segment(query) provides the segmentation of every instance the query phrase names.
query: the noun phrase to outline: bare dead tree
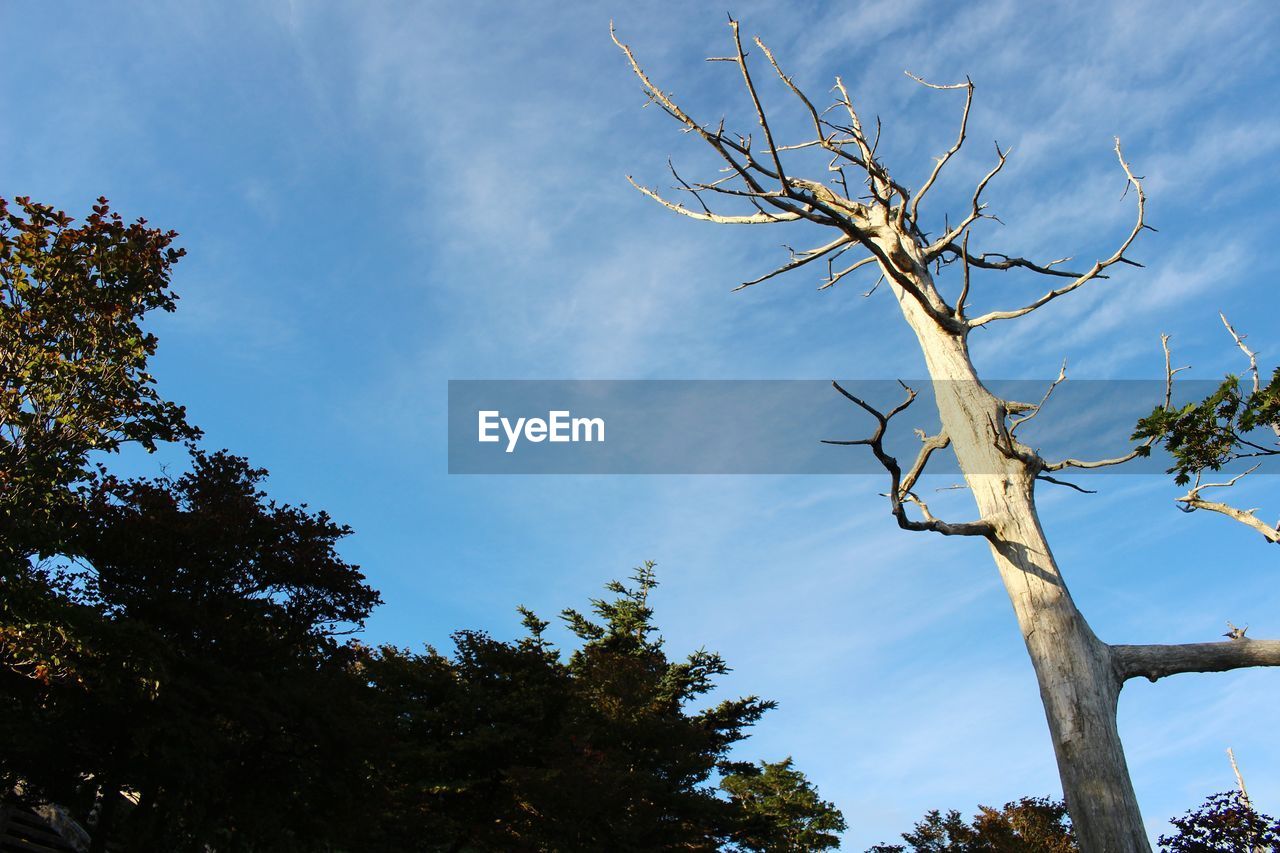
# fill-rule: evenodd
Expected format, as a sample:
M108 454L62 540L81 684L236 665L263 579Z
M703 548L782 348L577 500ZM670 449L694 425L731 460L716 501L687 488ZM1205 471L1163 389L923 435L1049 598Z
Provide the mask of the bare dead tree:
M839 391L876 421L872 437L844 443L868 446L890 475L890 512L903 529L984 538L1006 587L1037 676L1065 794L1082 849L1096 853L1150 850L1116 726L1116 707L1122 685L1130 678L1158 679L1175 673L1221 671L1247 666L1280 665L1280 642L1245 639L1183 645L1110 645L1097 638L1074 603L1040 525L1034 500L1035 484L1055 472L1118 465L1143 453L1143 445L1116 459L1048 461L1016 438L1017 423L1035 415L1042 406L1001 399L983 385L970 357L968 335L973 329L1023 317L1103 277L1117 265L1140 266L1126 254L1144 230L1146 197L1117 140L1114 153L1136 203L1135 221L1111 254L1076 272L1061 268L1067 259L1039 262L998 252L970 251L970 228L989 215L982 195L1009 158L997 145L993 165L976 185L965 211L939 234L931 235L922 227L921 205L965 140L975 84L938 85L913 78L931 89L963 92L965 103L954 142L937 160L920 188L913 191L895 178L877 156L878 128L868 134L846 85L837 77L832 107L820 111L758 37L754 41L771 74L802 109L809 135L798 142L783 142L763 105L737 22L730 19L733 53L711 59L737 67L752 116L751 133L731 133L723 120L707 124L693 117L641 67L631 49L613 35L651 102L708 146L724 164L719 175L706 181L687 181L672 168L677 196L671 198L632 180L638 190L674 213L712 223L754 225L802 222L826 229L830 238L811 250L793 251L783 265L740 286L749 287L803 267L827 268L821 287L829 287L862 267L876 266L918 341L934 387L941 431L923 439L919 456L905 471L882 444L889 421L913 403L916 393L908 388L903 402L885 414L837 386ZM955 453L979 513L976 521L950 522L936 518L913 489L933 454L949 446ZM1018 307L970 316L966 310L972 271L1026 271L1053 282L1040 296ZM953 264L961 266L962 286L954 301L947 301L931 270ZM791 167L801 155L818 152L827 160L825 181L801 176ZM866 255L842 261L848 253Z

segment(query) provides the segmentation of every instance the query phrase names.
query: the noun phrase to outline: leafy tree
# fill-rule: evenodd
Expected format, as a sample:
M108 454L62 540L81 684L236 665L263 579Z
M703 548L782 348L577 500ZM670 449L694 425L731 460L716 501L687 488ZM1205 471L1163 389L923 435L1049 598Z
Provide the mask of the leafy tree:
M985 541L1007 591L1037 678L1067 804L1082 848L1091 851L1148 851L1150 847L1126 763L1116 720L1117 699L1127 679L1280 664L1280 642L1114 645L1099 640L1073 599L1038 515L1035 493L1040 483L1059 483L1057 472L1119 465L1140 456L1141 446L1113 459L1047 459L1017 437L1018 426L1039 412L1042 404L1003 399L986 387L969 348L969 334L1022 318L1134 263L1131 254L1146 228L1144 189L1116 142L1115 152L1126 189L1137 206L1134 219L1111 253L1076 271L1064 268L1065 260L1041 262L991 250L971 249L980 222L992 218L983 196L1009 157L997 147L993 164L956 215L931 210L929 194L965 142L974 89L973 81L926 87L965 93L956 137L913 190L879 158L879 122L865 125L847 86L837 77L831 109L815 105L762 41L755 38L754 67L743 44L738 22L730 19L731 48L724 60L745 89L746 125L735 130L730 119L706 121L694 116L642 68L632 50L613 35L650 101L708 148L724 170L701 179L675 174L677 201L633 181L637 189L672 213L717 224L802 228L822 232L812 249L793 251L781 266L741 285L751 287L793 270L827 270L821 287L832 287L861 268L877 268L917 343L932 382L940 431L925 436L914 462L903 464L886 450L885 433L917 397L911 388L896 407L884 412L836 385L836 389L874 421L869 437L832 443L868 447L890 477L886 495L893 518L904 529ZM935 452L953 451L978 514L975 520L951 521L933 514L915 488ZM1045 281L1041 294L1013 308L978 311L971 304L982 296L980 276L1008 272ZM763 87L767 80L797 108L798 133L770 116Z
M342 820L361 799L366 764L359 725L362 694L350 674L354 652L337 644L335 634L358 627L379 600L357 569L337 556L336 543L349 532L322 513L269 501L259 485L267 473L230 454L193 452L191 471L176 478L122 480L104 473L84 487L78 518L65 535L77 560L58 569L63 610L78 617L59 627L76 640L57 677L32 678L11 669L4 673L4 744L0 765L10 779L21 779L28 795L86 807L99 797L103 801L94 841L102 845L115 832L141 849L315 849L315 840L340 837ZM120 824L116 791L133 791L138 804Z
M1256 355L1226 319L1220 315L1224 325L1249 362L1248 384L1243 384L1240 376L1228 375L1216 391L1202 400L1188 403L1179 408L1159 407L1137 424L1133 438L1164 445L1175 462L1169 470L1178 485L1191 485L1190 490L1176 501L1187 511L1204 510L1222 514L1254 529L1271 542L1280 544L1280 526L1270 525L1258 518L1253 509L1242 509L1204 496L1207 489L1229 489L1258 467L1268 458L1280 457L1280 367L1276 368L1268 382L1262 382ZM1222 482L1204 482L1204 475L1243 460L1261 460L1252 467Z
M476 631L455 633L452 657L430 649L423 655L385 648L368 660L366 673L379 697L388 743L378 778L389 787L389 813L379 821L386 847L449 850L718 850L732 841L785 837L812 818L812 838L822 839L820 830L844 826L840 816L805 784L821 816L745 806L745 797L720 798L710 783L717 770L732 779L754 774L754 768L727 761L728 750L773 703L753 697L723 701L699 712L686 707L709 692L727 667L719 656L700 649L679 662L669 659L655 627L648 596L656 584L651 562L634 574L632 586L611 582L612 599L592 601L593 618L569 609L562 618L581 643L567 658L545 638L547 623L524 610L525 637L506 643ZM783 761L770 779L779 798L802 778Z
M4 524L4 548L34 552L54 544L38 538L72 484L84 478L90 451L113 450L130 441L154 450L155 442L197 437L198 431L186 423L184 409L160 398L147 365L158 341L140 325L145 315L154 310L174 311L177 296L170 288L170 269L185 253L172 245L177 233L147 227L145 219L128 224L101 198L81 226L55 208L19 196L12 204L0 197L0 519Z
M532 827L565 814L580 791L568 785L556 787L556 770L548 767L548 751L567 748L557 737L565 711L567 676L553 654L531 639L511 644L496 641L481 632L461 631L454 635L454 659L429 649L422 655L388 647L368 656L361 668L373 691L373 714L379 730L377 783L383 790L383 811L373 823L369 849L428 849L451 850L502 849L488 846L497 842L522 850ZM558 798L558 810L534 801L539 793Z
M1176 835L1160 837L1158 842L1166 853L1280 853L1280 821L1254 809L1246 796L1237 791L1211 795L1199 808L1171 821L1178 831Z
M746 832L737 842L737 847L745 851L764 851L768 853L784 853L836 849L841 845L837 834L848 828L843 816L832 803L822 800L814 787L801 772L793 767L793 760L789 757L779 762L761 762L758 769L743 770L724 777L719 785L743 811L750 826Z
M74 677L64 669L67 659L85 653L78 635L93 615L71 607L58 579L34 557L65 554L77 496L73 486L88 477L90 452L115 450L128 441L153 449L158 441L196 438L200 432L185 421L184 409L160 398L147 366L158 341L140 326L147 312L173 310L177 298L169 286L171 268L185 252L172 246L176 233L149 228L144 219L128 224L101 198L81 225L56 209L19 196L12 204L0 197L0 667L36 680Z
M1005 805L1002 810L980 805L978 814L967 824L958 810L950 810L945 815L937 810L930 811L910 832L902 834L906 845L879 844L869 849L868 853L996 853L1074 853L1079 850L1064 803L1044 798L1024 798Z
M378 599L355 568L338 558L333 546L347 531L323 515L268 503L257 485L265 473L226 453L194 453L193 471L177 479L121 481L90 465L92 452L199 437L182 409L160 397L147 366L158 342L142 325L150 311L175 309L170 270L185 252L172 244L177 234L126 221L101 199L81 224L51 207L18 197L12 205L0 198L0 585L0 780L34 799L54 799L87 812L96 799L102 802L94 844L100 850L116 828L144 849L198 849L213 838L221 850L253 845L305 849L354 791L350 730L350 653L332 637L339 625L358 626ZM126 822L117 827L123 788L141 798Z
M199 451L182 409L160 398L146 366L158 343L141 325L148 311L174 309L169 270L182 255L172 233L126 223L101 200L80 227L58 210L19 197L13 210L0 199L0 667L0 785L32 801L57 801L92 823L94 852L115 840L143 850L448 850L701 849L793 831L802 813L765 813L717 795L712 780L760 775L752 767L728 761L728 750L773 703L749 697L688 711L728 669L719 656L700 650L681 661L668 660L647 601L655 582L651 563L637 571L634 587L611 583L615 599L593 601L594 619L569 610L563 616L581 644L567 659L543 636L548 624L525 611L526 638L505 644L476 631L458 632L453 656L369 648L341 637L359 628L380 597L336 550L348 530L322 512L276 503L261 489L266 472L229 453ZM192 467L178 477L122 479L91 463L92 452L180 439L188 441ZM773 786L791 784L820 808L814 830L844 823L788 763L764 766Z

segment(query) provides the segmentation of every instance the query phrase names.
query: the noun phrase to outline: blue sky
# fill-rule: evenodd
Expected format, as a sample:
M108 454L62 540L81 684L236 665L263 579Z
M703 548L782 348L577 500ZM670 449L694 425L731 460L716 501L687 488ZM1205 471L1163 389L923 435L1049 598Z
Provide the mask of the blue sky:
M664 186L667 155L691 172L710 161L644 98L607 35L611 17L651 73L702 116L749 116L731 66L701 61L727 50L723 8L684 3L7 3L0 11L7 107L0 128L0 193L31 195L77 214L103 194L121 211L182 232L181 310L158 322L160 384L222 445L272 470L273 495L322 507L357 530L344 548L388 599L367 629L372 641L443 644L461 626L515 635L518 603L546 614L577 605L646 557L659 561L658 617L673 651L717 648L735 668L724 690L759 693L782 703L744 746L743 757L794 757L849 818L848 850L893 838L929 807L963 808L1059 790L1036 687L1005 596L983 546L898 531L869 477L448 477L445 468L446 381L451 378L889 378L921 375L920 357L885 292L863 299L869 278L821 292L802 274L730 295L729 288L785 259L781 244L807 235L710 226L675 218L628 188L624 175ZM986 376L1050 379L1065 356L1076 378L1148 378L1160 375L1159 333L1173 334L1176 358L1204 379L1241 366L1215 314L1224 310L1273 365L1280 333L1275 294L1279 129L1275 108L1280 17L1271 5L908 3L738 4L732 10L816 96L840 73L865 113L884 118L883 158L901 181L917 185L953 137L961 96L921 89L901 73L978 83L969 146L933 199L933 217L959 209L993 156L992 139L1015 152L988 197L1005 226L985 222L974 238L984 250L1086 258L1106 252L1132 217L1110 146L1117 135L1148 189L1152 225L1133 255L1148 264L974 339ZM1099 635L1113 643L1215 639L1229 618L1260 636L1280 636L1274 547L1224 519L1179 514L1161 477L1099 477L1100 495L1045 491L1042 518L1074 594ZM1127 685L1119 711L1132 771L1151 828L1233 782L1223 750L1233 745L1257 804L1280 813L1279 672L1250 671ZM976 304L1004 308L1041 284L982 280ZM1258 480L1240 500L1278 512L1274 484ZM780 123L795 112L774 90Z

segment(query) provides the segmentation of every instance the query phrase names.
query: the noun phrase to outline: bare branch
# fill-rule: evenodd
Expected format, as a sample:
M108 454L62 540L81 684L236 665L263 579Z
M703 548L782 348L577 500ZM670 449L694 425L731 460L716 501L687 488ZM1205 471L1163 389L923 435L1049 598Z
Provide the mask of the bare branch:
M978 183L972 197L970 211L961 222L928 247L925 253L926 262L931 262L942 254L944 250L967 232L968 228L983 215L982 211L987 207L981 200L982 194L989 183L1003 168L1011 151L1004 151L996 144L997 163Z
M1241 800L1246 809L1252 810L1253 806L1249 797L1244 780L1240 771L1232 748L1228 747L1226 751L1239 789L1241 793Z
M877 261L877 259L874 255L861 259L843 270L837 272L833 272L829 269L828 275L824 283L819 286L818 290L824 290L831 287L844 277L862 267Z
M932 84L907 71L906 75L921 84L933 89L945 90L962 88L966 90L966 100L956 140L948 151L938 159L930 175L921 188L911 199L909 205L909 216L912 222L917 221L917 212L920 201L932 187L946 164L961 149L966 137L967 123L973 101L974 85L971 79L967 77L964 83L945 85Z
M1164 645L1116 645L1110 647L1114 668L1121 681L1143 676L1152 682L1170 675L1189 672L1220 672L1255 666L1280 666L1280 640L1254 640L1243 638L1222 642Z
M1242 509L1220 502L1207 500L1201 497L1201 490L1212 488L1230 488L1260 467L1260 463L1224 482L1197 484L1184 495L1176 500L1186 512L1192 512L1201 509L1221 514L1255 529L1271 542L1280 544L1280 524L1273 528L1254 515L1258 508Z
M1197 494L1201 489L1214 488L1228 488L1233 486L1246 476L1254 472L1262 463L1258 463L1225 482L1217 483L1208 483L1198 484L1193 488L1189 494Z
M914 504L918 507L923 517L927 523L933 523L937 524L942 523L932 513L928 505L919 496L909 491L903 494L903 501Z
M668 157L668 166L673 176L681 186L681 188L693 195L704 212L709 215L713 215L713 211L707 206L697 188L693 187L680 176L673 163ZM718 188L712 185L707 185L700 188L713 191Z
M752 280L744 282L732 290L735 292L767 280L803 266L827 255L837 249L851 245L854 241L847 235L841 234L838 238L823 246L793 256L788 263L764 275Z
M1173 368L1171 362L1171 354L1169 346L1170 335L1166 334L1161 334L1161 341L1164 356L1165 370L1165 390L1163 406L1167 411L1171 404L1173 380L1177 373L1189 369L1189 365L1177 368Z
M1027 414L1012 421L1009 430L1011 437L1019 427L1035 418L1049 399L1054 391L1066 378L1066 360L1064 359L1057 377L1049 386L1039 403L1029 406Z
M860 151L868 177L867 184L874 200L884 208L888 208L893 195L897 194L906 202L908 196L904 188L892 181L884 168L877 163L872 145L868 143L862 128L860 119L841 78L837 76L834 89L839 93L840 97L837 103L844 108L850 120L849 133L852 141Z
M748 215L721 215L708 211L700 212L687 208L680 204L666 200L652 190L636 182L631 176L626 176L630 184L642 193L668 209L690 218L722 224L763 224L799 220L802 214L782 211L773 214L762 210Z
M966 301L970 291L971 281L970 258L968 254L968 241L969 235L967 231L963 238L961 253L962 267L962 287L955 308L955 315L957 319L963 321Z
M913 403L917 396L917 392L899 380L899 384L906 392L906 399L888 412L883 414L867 403L849 392L835 381L832 382L833 387L843 396L863 409L874 417L877 421L881 432L887 428L888 421L905 410Z
M943 432L930 436L924 435L922 431L916 431L922 442L921 449L915 461L902 480L900 488L905 494L911 492L933 453L946 448L950 445L950 438Z
M789 189L788 184L766 115L749 72L740 37L739 22L730 17L729 23L733 33L733 37L737 53L737 63L740 68L745 85L755 109L757 120L765 136L766 144L775 168L778 180L785 192Z
M611 38L627 57L633 72L640 80L651 101L657 103L667 112L680 121L691 131L696 133L723 154L722 138L719 133L713 134L689 116L662 90L655 85L639 65L631 49L618 39L613 23L609 25ZM736 171L742 171L736 161L730 160Z
M1114 458L1092 461L1084 461L1071 458L1054 463L1042 461L1041 471L1059 471L1067 468L1094 469L1124 464L1145 454L1156 441L1157 436L1151 436L1128 453ZM1176 374L1188 369L1187 367L1172 368L1169 345L1170 335L1162 334L1161 339L1165 368L1165 387L1162 405L1167 411L1171 405L1173 381Z
M701 190L745 197L757 208L755 213L743 215L719 214L705 207L697 211L666 199L629 178L633 186L668 209L691 218L725 224L764 224L802 219L837 228L866 248L880 265L885 275L920 304L930 317L949 331L958 332L964 328L928 284L920 285L907 270L899 268L884 246L869 233L874 226L868 207L845 196L838 196L822 183L785 176L773 136L747 66L737 23L731 19L738 63L768 145L773 169L754 160L748 139L736 141L724 135L723 122L713 131L695 121L665 92L658 88L640 67L629 47L619 41L611 27L612 39L624 53L651 100L712 146L728 165L728 170L743 181L746 190L732 190L716 184L690 184L677 176L683 190L696 193ZM836 88L840 94L839 106L845 107L851 121L848 140L823 135L818 143L865 169L874 200L887 210L894 194L900 195L906 204L907 192L891 180L884 168L874 161L874 149L868 144L846 89L837 77ZM841 146L852 143L861 152L861 160L844 152ZM781 190L765 190L759 178L778 181ZM838 274L830 274L828 286L855 267ZM799 94L793 82L778 70L784 82ZM824 120L818 115L815 127L822 132ZM804 99L813 116L816 110Z
M1060 480L1042 473L1037 475L1036 479L1051 483L1057 485L1064 486L1085 494L1097 494L1096 490L1089 490L1067 481Z
M743 181L755 197L764 199L772 206L788 214L786 219L805 218L824 224L834 224L827 218L799 208L774 194L769 193L752 174L753 169L770 178L780 179L781 175L774 173L752 160L748 144L736 142L724 136L723 123L713 132L697 122L682 109L668 94L654 84L640 66L630 48L619 40L611 21L610 28L611 38L627 58L633 72L641 82L651 101L658 104L666 112L684 124L687 130L696 134L711 146ZM739 162L731 152L736 152L748 158L745 163Z
M824 120L812 102L788 75L784 73L771 50L757 37L753 41L765 54L779 78L806 108L813 123L816 139L796 145L782 147L777 150L791 150L819 145L833 154L833 159L828 169L839 173L841 182L848 196L848 189L842 169L833 165L838 158L867 171L869 182L873 177L883 182L888 189L905 199L909 196L907 189L895 182L875 160L875 146L879 137L879 123L878 119L876 142L868 146L862 133L860 123L842 84L837 80L837 87L842 91L843 104L852 116L851 126L847 128L838 126ZM854 143L862 154L861 158L845 150L844 145ZM836 135L841 132L848 132L848 138L841 139ZM825 128L831 128L836 132L828 133Z
M963 255L971 266L982 269L1000 271L1005 271L1016 268L1023 268L1043 275L1067 278L1077 278L1084 274L1053 268L1068 261L1070 257L1053 260L1042 265L1019 257L1013 257L1000 253L988 252L976 257L968 254L966 250L952 244L943 248L943 252L948 252ZM1106 275L1099 275L1095 278L1106 279Z
M869 438L853 440L822 440L824 444L847 446L868 446L882 466L890 475L890 489L887 495L890 501L892 513L900 528L916 531L932 531L947 535L957 535L991 537L995 534L994 525L984 520L972 522L950 523L935 519L922 502L910 490L931 454L950 442L945 436L940 435L925 439L925 445L905 481L898 460L886 452L883 445L884 435L892 418L906 409L914 402L918 392L899 382L907 393L905 399L885 414L833 381L832 385L839 393L876 419L876 428ZM909 518L905 512L904 502L916 503L926 520L920 521Z
M1042 469L1048 471L1058 471L1070 468L1088 470L1114 466L1124 464L1142 455L1139 448L1146 445L1140 445L1139 447L1121 456L1105 459L1088 461L1069 458L1053 463L1045 463Z
M882 272L873 284L871 288L863 292L862 297L867 298L871 297L875 293L881 283L882 284L886 279Z
M794 82L791 77L784 73L771 50L763 42L760 38L756 37L753 41L763 52L778 76L787 87L802 103L806 108L813 123L816 139L800 146L790 146L794 148L807 147L819 145L829 150L833 149L832 141L824 131L823 122L813 103ZM847 158L852 156L835 146L833 153L841 155Z
M1249 361L1253 392L1257 393L1260 389L1259 371L1256 354L1244 342L1244 336L1239 335L1228 321L1224 314L1220 313L1220 318L1237 345Z
M1137 215L1135 224L1118 249L1105 260L1096 261L1089 270L1062 287L1049 291L1036 300L1021 308L1008 311L994 311L970 321L970 327L977 327L998 320L1011 319L1026 315L1048 303L1081 287L1098 277L1105 270L1117 263L1139 265L1124 257L1124 253L1130 248L1145 227L1145 194L1140 179L1135 176L1124 158L1118 137L1115 143L1115 152L1127 179L1126 190L1130 185L1135 189L1137 197ZM949 243L953 238L944 241Z

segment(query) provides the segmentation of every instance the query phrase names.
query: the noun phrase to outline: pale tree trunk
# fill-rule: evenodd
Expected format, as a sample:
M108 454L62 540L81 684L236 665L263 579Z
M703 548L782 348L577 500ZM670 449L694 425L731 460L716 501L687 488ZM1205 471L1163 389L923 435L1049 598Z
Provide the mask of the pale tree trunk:
M1003 429L1007 415L1002 402L983 387L970 360L965 332L944 331L909 294L894 286L905 318L917 336L933 385L941 422L983 519L995 526L989 547L1013 606L1035 672L1055 751L1064 793L1081 848L1087 851L1150 851L1118 731L1116 713L1121 682L1112 664L1110 648L1095 636L1069 594L1039 522L1034 501L1035 470L1024 460L1001 453L994 429Z

